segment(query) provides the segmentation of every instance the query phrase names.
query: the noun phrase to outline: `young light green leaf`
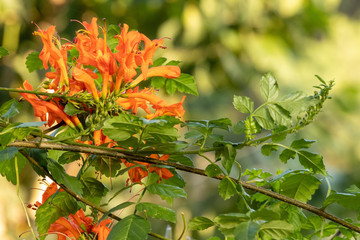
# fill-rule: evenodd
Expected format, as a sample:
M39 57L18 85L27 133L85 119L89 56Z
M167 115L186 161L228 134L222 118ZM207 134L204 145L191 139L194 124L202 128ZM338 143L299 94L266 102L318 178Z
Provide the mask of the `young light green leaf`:
M273 120L276 126L290 126L292 123L292 119L289 112L283 108L279 105L275 104L268 104L267 106L269 113Z
M33 72L33 71L42 69L44 68L43 63L40 59L39 56L40 53L35 51L28 55L26 59L26 63L25 64L29 72Z
M4 56L8 55L9 54L7 49L3 48L5 47L0 46L0 59Z
M59 192L53 197L49 197L44 204L41 205L36 212L36 216L35 223L38 229L38 232L41 240L45 239L48 230L51 224L55 222L58 219L63 216L69 216L69 214L73 214L81 208L79 206L72 196L65 192Z
M312 106L318 103L319 101L318 99L312 98L307 96L303 93L299 91L290 94L277 100L276 103L285 109L290 113L292 117L296 117L301 113L305 112L306 111Z
M275 128L276 126L275 122L274 121L271 116L268 108L259 108L253 116L261 127L267 130L271 130Z
M219 193L221 197L225 200L229 199L230 198L235 195L237 191L236 190L236 186L234 182L230 179L227 177L223 179L222 179L219 184Z
M277 151L278 149L278 145L274 144L266 144L262 146L261 149L261 153L265 156L270 156L270 155L273 151Z
M107 238L107 240L142 240L147 239L148 236L147 236L151 229L150 223L148 221L141 217L136 215L129 215L123 219L113 226Z
M176 91L183 92L181 93L186 93L198 96L198 93L195 81L193 76L188 74L182 73L181 74L178 78L175 78L171 79L171 78L164 80L166 81L166 85L165 85L167 93L171 94L171 95Z
M317 142L313 140L300 139L298 140L293 141L290 147L298 150L305 148L309 148L310 147L312 143Z
M155 194L162 196L169 197L181 197L186 198L187 196L186 192L182 188L175 186L159 183L155 184L154 184L147 186L147 189L150 193Z
M154 218L163 220L168 221L174 223L176 223L176 213L172 210L168 208L161 206L157 204L141 202L136 205L136 210L141 212L145 212L146 215L151 217Z
M238 225L235 229L234 231L234 235L236 240L251 240L256 239L257 232L259 231L260 227L260 225L254 222L249 221L247 222L243 222Z
M110 138L116 141L124 141L128 139L133 135L139 132L142 127L142 121L138 118L129 114L122 114L115 117L109 119L105 121L102 129L104 134Z
M322 182L315 177L309 174L301 173L293 175L288 176L287 175L281 184L281 189L280 193L284 195L306 203L307 201L311 199L312 196L318 188L321 183Z
M211 220L205 217L201 217L203 216L199 217L195 217L189 221L188 228L191 230L204 230L215 225L215 223Z
M227 229L231 229L237 227L239 223L244 222L246 222L250 220L249 216L245 215L247 214L235 213L226 213L228 214L223 214L219 215L214 218L214 221L219 227Z
M254 109L254 103L249 97L243 96L237 96L235 95L233 99L233 104L234 106L239 112L244 113L252 113Z
M326 176L327 175L323 161L323 159L322 155L309 152L305 151L299 151L298 154L299 160L302 166L313 171L314 173L318 173L322 174Z
M290 234L294 232L294 226L289 223L285 221L279 220L274 220L261 225L260 230L259 230L261 234L265 234L271 238L272 239L286 239Z
M278 96L279 92L278 84L272 74L268 73L264 75L260 81L260 87L261 95L265 101L270 102L276 100Z

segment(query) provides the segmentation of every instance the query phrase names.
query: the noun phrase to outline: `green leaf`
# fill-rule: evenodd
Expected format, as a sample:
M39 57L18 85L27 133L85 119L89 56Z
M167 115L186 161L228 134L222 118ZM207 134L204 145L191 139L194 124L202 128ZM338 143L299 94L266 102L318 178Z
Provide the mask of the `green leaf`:
M186 198L187 196L186 192L181 188L176 186L168 185L160 183L156 183L158 184L154 184L147 186L147 189L150 193L155 194L162 196L169 197L181 197Z
M175 162L177 162L181 164L193 167L194 165L194 164L191 158L188 157L184 155L170 155L168 161Z
M178 78L169 79L171 78L165 80L166 82L166 89L167 93L172 95L175 91L180 91L178 92L186 93L198 96L198 93L195 81L193 76L188 74L182 73L181 74Z
M143 202L136 205L136 210L138 211L145 212L145 215L149 216L153 218L159 219L167 221L174 223L176 223L176 213L172 210L168 208L161 206L157 204L149 203L145 203Z
M210 164L206 167L205 171L206 175L210 177L215 177L221 175L223 173L219 166L215 164Z
M240 121L238 122L234 125L232 129L233 133L238 134L240 134L245 133L245 129L246 130L244 121Z
M310 147L312 143L317 142L313 140L300 139L298 140L293 141L290 147L295 149L300 150L298 149L308 148Z
M262 208L255 211L250 214L252 220L263 220L268 221L275 220L279 220L281 217L280 213L277 211L272 210L267 208Z
M307 96L303 93L299 91L290 94L277 100L277 104L284 108L285 109L290 113L292 117L296 118L298 116L302 113L306 111L312 106L318 103L320 101L317 99L315 99Z
M13 147L11 147L0 151L0 174L5 177L10 182L15 185L17 184L16 172L15 165L15 160L14 162L15 154L17 157L19 174L22 168L23 169L27 162L27 159L17 152L17 148Z
M223 179L222 179L219 184L219 193L221 197L225 200L229 199L230 198L235 195L237 191L236 190L236 186L234 182L230 179L227 177Z
M323 161L323 157L319 154L316 154L305 151L299 151L298 154L299 160L302 166L313 171L315 173L320 173L324 175L327 175Z
M284 195L306 203L307 201L311 199L312 196L318 188L321 183L322 182L312 175L303 173L303 174L299 173L301 174L297 174L288 176L287 175L281 184L281 189L280 193Z
M276 126L290 126L292 123L292 119L289 112L283 108L279 105L275 104L268 104L267 106L269 113L273 120Z
M357 210L355 211L360 211L360 194L355 193L338 193L334 191L333 190L328 198L327 197L323 204L323 208L325 208L329 205L335 203L336 203L348 209Z
M79 206L72 196L65 192L59 192L53 197L49 197L44 204L41 205L36 212L36 217L35 222L39 235L41 236L40 239L45 239L47 231L52 223L53 223L62 216L66 217L71 214L75 214L80 208Z
M20 113L19 110L20 107L21 109L22 104L20 103L15 99L11 99L3 104L0 108L0 116L4 118L11 118Z
M276 100L278 96L279 92L278 84L272 74L268 73L264 75L260 81L260 89L261 95L265 101L270 102Z
M95 155L90 155L87 160L87 161L91 162L91 166L94 166L97 172L98 171L101 175L105 175L107 177L112 177L116 176L118 170L121 169L121 164L115 160L114 160L111 158L102 158L101 156Z
M189 230L204 230L215 225L215 223L211 220L205 217L201 217L203 216L199 217L195 217L189 221L189 222L188 226Z
M86 112L83 110L81 110L75 107L74 104L73 104L70 102L66 104L64 110L64 112L68 115L72 116L82 113Z
M279 156L280 160L285 163L288 163L286 162L290 159L295 159L296 155L296 152L289 149L284 149Z
M135 215L129 215L123 219L113 226L107 238L107 240L142 240L147 239L148 235L148 234L151 230L151 227L149 222L143 218L139 216Z
M101 182L94 178L90 177L85 177L81 179L84 187L83 190L83 194L84 198L88 200L94 204L99 205L101 200L106 194L109 191L107 187Z
M44 68L43 63L39 58L40 52L38 52L34 51L28 55L26 59L26 63L25 63L27 68L29 72L33 72L33 71L42 69Z
M261 153L265 156L270 156L270 155L273 151L277 151L278 149L278 145L274 144L266 144L262 146L261 149Z
M227 229L229 229L237 227L239 223L249 221L250 217L245 214L237 213L226 213L228 214L223 214L219 215L214 218L214 221L218 226L219 227Z
M142 121L141 121L136 117L129 114L122 114L115 117L109 119L105 121L102 129L104 134L110 138L116 141L124 141L128 139L133 135L140 132L140 130L142 127Z
M71 163L71 162L79 160L81 158L81 154L77 152L64 152L64 154L63 152L59 158L58 157L58 161L60 164L64 164Z
M209 129L216 128L222 129L228 131L229 131L229 127L233 124L231 124L231 120L228 118L219 118L221 119L211 120L208 122L208 127Z
M152 77L151 80L151 86L156 89L159 89L165 86L166 78L162 77Z
M272 117L271 116L268 108L258 108L254 114L253 116L261 127L265 129L270 130L274 129L276 126L276 125Z
M71 176L66 173L64 168L58 163L54 161L48 161L48 168L57 183L62 184L63 184L74 192L80 196L82 196L83 190L82 190L84 186L80 180L75 177Z
M177 129L172 126L165 125L161 124L151 124L146 126L142 134L142 139L147 142L147 144L155 142L156 143L166 143L174 141L176 141L179 136Z
M221 160L222 165L229 174L230 174L235 158L237 153L236 148L233 147L232 143L224 142L216 142L215 144L214 142L214 147L217 148L215 152L215 157L217 161L220 160Z
M250 221L248 222L243 222L238 225L235 229L234 231L234 235L236 240L251 240L256 239L257 232L259 231L260 227L260 225L256 223Z
M36 127L39 127L45 124L46 122L47 121L43 121L39 122L29 122L21 123L21 124L14 127L15 129L18 128Z
M103 216L97 221L100 222L106 219L109 215L110 214L115 211L117 211L125 208L134 204L133 202L124 202L120 204L110 209L110 210L103 214Z
M163 65L167 60L165 57L161 57L153 61L152 67L159 66Z
M289 223L285 221L279 220L274 220L261 225L260 229L260 233L268 235L271 239L286 239L290 234L294 232L294 226Z
M0 59L4 56L8 55L9 54L7 49L3 48L5 47L0 46Z
M249 97L243 96L237 96L235 95L233 99L233 104L234 106L239 112L244 113L252 113L254 109L254 103Z

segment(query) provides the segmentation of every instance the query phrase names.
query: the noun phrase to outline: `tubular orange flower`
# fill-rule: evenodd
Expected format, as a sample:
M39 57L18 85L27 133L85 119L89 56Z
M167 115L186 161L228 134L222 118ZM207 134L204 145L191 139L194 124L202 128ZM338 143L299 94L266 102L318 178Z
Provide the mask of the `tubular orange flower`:
M92 232L98 234L98 236L97 240L106 240L108 235L110 231L110 228L105 225L107 225L113 222L109 219L108 219L101 221L101 222L92 228Z
M169 65L167 66L163 66L153 67L148 70L147 75L141 74L129 85L129 88L132 88L139 84L141 81L145 80L150 77L158 76L168 78L177 78L180 76L181 72L179 67L177 66L173 66Z
M92 76L89 75L85 70L75 67L72 74L74 80L84 83L88 92L92 94L94 98L95 102L99 103L99 98L95 83L95 82Z
M60 122L63 120L66 124L73 128L75 128L74 124L66 114L55 103L51 102L49 102L39 99L36 95L27 93L20 93L20 95L28 101L33 107L35 112L35 116L39 117L43 121L47 121L47 126L52 126L55 121ZM27 80L23 83L24 89L29 90L33 90L32 86L29 84ZM23 88L19 88L17 89L21 89Z
M33 35L38 35L40 36L44 46L39 56L39 58L43 61L43 65L46 70L48 67L48 63L56 69L60 69L61 74L60 83L66 85L67 87L69 83L67 74L66 61L66 51L69 47L69 45L65 45L64 48L60 47L63 50L61 50L57 47L55 45L53 41L53 36L55 32L55 26L51 25L47 30L41 30L39 27L39 31L35 31Z
M148 169L150 173L155 171L160 178L159 180L161 181L161 179L168 179L174 176L173 175L169 170L165 168L161 168L153 166ZM148 157L165 161L167 161L169 157L169 155L163 155L159 158L158 154L152 154Z

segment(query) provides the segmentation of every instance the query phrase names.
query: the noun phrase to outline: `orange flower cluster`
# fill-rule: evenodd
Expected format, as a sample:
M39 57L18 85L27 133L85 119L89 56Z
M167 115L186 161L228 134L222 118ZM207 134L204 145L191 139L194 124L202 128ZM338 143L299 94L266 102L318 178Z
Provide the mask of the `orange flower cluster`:
M49 234L57 234L57 240L78 239L86 239L80 237L85 235L84 234L96 236L98 240L106 240L107 237L110 231L109 225L113 221L109 219L104 220L97 224L96 222L94 223L92 218L85 215L82 209L79 209L75 214L71 214L67 217L61 217L52 224L51 225L48 231ZM58 186L53 182L48 186L42 196L42 203L38 202L35 203L35 206L39 207L40 205L44 204L46 200L58 191Z
M99 37L99 29L96 18L92 18L91 23L83 22L84 29L78 31L73 43L62 44L55 36L55 26L51 26L46 30L40 29L33 34L40 36L43 43L43 48L39 56L43 63L44 68L48 69L51 65L51 71L46 74L49 84L44 85L45 91L49 91L70 96L80 93L90 93L94 103L86 107L87 110L101 106L100 101L108 103L109 96L116 100L112 103L125 110L132 110L132 114L136 114L139 107L145 110L149 119L164 115L182 117L184 110L182 106L184 99L178 104L170 104L155 95L154 91L146 89L139 91L137 85L150 77L158 76L168 78L176 78L180 76L180 69L176 66L160 66L152 67L154 53L159 48L163 48L163 39L151 40L137 31L129 31L129 26L125 24L121 29L121 33L114 36L113 40L117 41L117 45L112 51L108 45L106 27L102 28L103 38ZM35 116L39 117L50 126L55 122L63 121L71 127L84 128L76 115L71 117L64 112L64 107L67 102L54 97L50 101L30 93L21 93L22 97L32 104L35 110ZM68 52L74 48L78 51L78 55L75 59L75 63L68 63ZM26 90L33 90L32 86L26 81L22 87ZM101 89L97 88L96 82L100 82ZM148 104L153 108L153 112L149 111ZM137 69L141 69L138 75Z

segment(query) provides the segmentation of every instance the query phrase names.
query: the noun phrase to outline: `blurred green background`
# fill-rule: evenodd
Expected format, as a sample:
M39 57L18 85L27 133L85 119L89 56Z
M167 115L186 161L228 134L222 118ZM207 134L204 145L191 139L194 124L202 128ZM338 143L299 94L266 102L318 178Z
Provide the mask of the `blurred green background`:
M28 73L25 67L25 57L33 50L40 51L42 46L39 38L31 35L36 28L32 20L44 29L51 24L56 26L61 37L72 41L75 31L82 26L70 19L89 21L93 16L98 17L100 26L102 17L109 24L127 23L132 29L136 29L151 38L170 37L165 42L167 50L158 50L160 56L183 61L181 65L182 71L194 75L197 82L200 97L188 96L185 105L187 111L185 119L213 119L229 116L234 122L245 118L231 107L233 94L251 96L259 104L258 83L262 75L267 72L272 72L278 81L281 91L285 94L294 90L301 90L309 94L313 92L312 86L320 83L313 75L318 74L325 80L335 80L336 85L331 95L333 99L327 102L324 110L313 124L297 135L319 141L314 145L313 150L322 153L328 170L332 176L333 188L340 191L355 183L360 183L360 143L360 8L360 1L352 0L171 0L0 0L0 45L8 49L11 54L1 59L0 72L0 87L18 87L26 78L35 86L44 78L44 72ZM178 202L174 205L185 213L187 219L200 214L206 214L210 217L216 213L228 211L234 205L230 200L221 208L215 204L222 202L217 198L216 182L196 177L185 175L188 182L187 189L189 196L187 201ZM19 202L16 197L16 187L1 178L0 205L0 239L15 239L20 234L27 231L26 221ZM274 173L277 168L288 168L275 158L265 158L260 155L258 149L245 149L239 153L238 160L243 166L261 168ZM36 190L30 190L36 177L29 171L23 171L22 178L23 185L22 193L28 202ZM352 216L351 213L334 208L330 210L343 217ZM29 120L33 110L28 106L29 115L21 115L17 121ZM161 223L152 230L164 233L166 228ZM0 92L0 103L10 98L9 94ZM212 234L212 230L204 235L193 235L199 239ZM181 96L174 96L173 102L178 101ZM323 191L327 190L325 185Z

